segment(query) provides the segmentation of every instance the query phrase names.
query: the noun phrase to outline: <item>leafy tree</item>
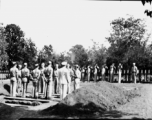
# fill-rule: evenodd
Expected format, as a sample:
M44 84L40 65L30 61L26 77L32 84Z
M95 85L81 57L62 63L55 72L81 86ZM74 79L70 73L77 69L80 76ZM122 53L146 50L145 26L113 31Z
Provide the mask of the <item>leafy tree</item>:
M4 27L2 26L0 26L0 69L6 69L7 68L7 64L6 63L8 59L8 56L6 50L7 45L8 45L6 41L5 40Z
M107 55L107 50L103 45L102 43L100 46L100 44L93 41L93 44L92 49L91 47L88 51L88 57L91 65L92 63L92 65L99 64L97 65L101 67L106 61Z
M81 66L79 67L81 67L87 64L88 62L88 58L87 53L83 46L82 45L78 45L78 44L74 46L70 49L71 53L71 60L73 64L77 64Z
M139 64L139 59L143 61L143 57L142 57L146 47L147 40L145 40L146 27L144 21L140 19L136 19L132 17L126 18L128 19L120 18L116 19L111 22L112 28L112 32L110 33L110 37L105 38L109 41L109 42L111 46L109 47L108 52L108 61L107 59L108 64L112 64L110 63L114 62L117 64L120 62L126 65L124 66L127 67L128 67L132 65L132 62L137 62L135 63Z

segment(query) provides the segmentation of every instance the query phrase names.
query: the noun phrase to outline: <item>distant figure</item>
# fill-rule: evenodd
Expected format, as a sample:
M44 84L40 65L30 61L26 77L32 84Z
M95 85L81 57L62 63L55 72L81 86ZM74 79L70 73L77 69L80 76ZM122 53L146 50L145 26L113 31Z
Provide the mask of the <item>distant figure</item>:
M46 85L45 93L46 99L51 99L52 97L52 92L53 88L52 87L53 73L52 63L53 62L49 61L48 65L45 70L44 72L45 74L46 79L46 83L45 87Z
M53 72L54 86L54 94L59 94L59 88L58 75L58 64L55 64L55 68Z
M115 68L114 63L110 66L110 82L113 82L114 78L114 72Z
M72 69L71 68L69 64L66 65L66 66L68 70L70 75L70 79L67 87L68 89L67 90L67 94L71 93L71 83L73 78L73 74L74 74Z
M107 64L104 64L101 69L101 71L102 81L105 81L105 77L106 69L107 69L109 68L105 65Z
M20 95L21 94L22 86L21 73L22 65L20 63L18 66L18 74L17 87L17 93Z
M60 87L60 96L61 100L65 98L67 94L67 86L70 80L70 75L68 69L66 68L67 62L63 62L61 63L62 67L62 68L59 69L59 81L61 86Z
M32 79L33 83L33 87L32 91L33 95L34 98L38 98L38 82L40 77L40 73L39 66L38 64L35 64L35 68L32 72L33 81Z
M97 76L98 68L97 63L94 68L94 82L97 82Z
M24 67L21 71L22 80L22 84L23 88L22 97L26 97L26 96L27 86L26 88L27 84L29 78L30 72L28 68L27 67L27 63L24 63Z
M85 79L85 69L86 68L82 67L81 72L81 79L84 83Z
M12 97L16 97L16 87L18 76L18 69L16 67L16 62L13 62L13 66L10 70L10 96Z
M119 63L118 68L118 83L121 83L121 79L122 69L123 68L121 64L122 63Z
M87 79L89 83L90 81L90 76L91 70L89 66L87 68Z
M136 65L135 64L134 62L133 65L131 72L132 70L132 78L134 83L136 84L136 77L138 73L138 69Z
M45 89L45 78L46 80L44 73L45 67L45 63L41 63L40 73L40 77L38 85L38 92L43 93L44 95L45 91L44 93Z
M74 82L74 90L81 88L80 87L80 85L81 73L79 69L79 66L77 65L75 65L75 69L74 74L75 77Z

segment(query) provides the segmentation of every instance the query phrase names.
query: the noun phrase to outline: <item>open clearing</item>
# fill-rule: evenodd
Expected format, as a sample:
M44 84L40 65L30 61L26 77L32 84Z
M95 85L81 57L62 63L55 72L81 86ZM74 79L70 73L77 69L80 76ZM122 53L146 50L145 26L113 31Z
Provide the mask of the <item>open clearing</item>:
M90 83L84 82L86 83L81 83L81 89L74 91L70 94L63 100L61 102L57 101L52 101L49 103L45 103L38 106L10 106L5 104L5 100L4 98L5 96L9 96L9 80L1 80L0 83L0 119L4 120L7 119L15 120L21 118L96 118L121 119L125 119L146 118L144 119L152 118L152 84L145 84L137 83L139 84L128 83L124 83L120 84L116 83L109 83L104 81L95 83L91 82ZM31 90L31 83L30 83L28 88L28 92L32 91Z

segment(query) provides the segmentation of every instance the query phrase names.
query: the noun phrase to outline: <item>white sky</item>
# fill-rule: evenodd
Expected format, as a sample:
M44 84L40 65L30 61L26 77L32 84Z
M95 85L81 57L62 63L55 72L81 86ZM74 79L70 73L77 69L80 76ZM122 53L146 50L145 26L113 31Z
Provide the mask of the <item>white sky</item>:
M4 23L4 26L12 23L20 26L25 33L25 37L30 38L35 42L37 47L40 49L45 45L51 44L56 52L60 52L67 51L73 46L77 44L82 44L86 48L92 45L91 39L97 42L102 43L106 46L108 46L108 42L106 42L105 37L108 37L110 28L110 21L119 17L124 17L128 14L140 18L145 18L150 31L152 30L152 18L148 17L144 13L145 9L152 7L147 3L144 7L140 1L100 1L96 1L74 0L1 0L0 17L0 22Z

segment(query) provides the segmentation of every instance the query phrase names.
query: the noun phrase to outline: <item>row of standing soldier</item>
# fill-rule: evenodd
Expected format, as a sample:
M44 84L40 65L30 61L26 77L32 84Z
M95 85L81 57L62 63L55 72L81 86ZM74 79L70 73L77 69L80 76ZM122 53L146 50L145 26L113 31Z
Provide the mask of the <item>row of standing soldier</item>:
M18 94L20 94L22 90L22 97L26 97L26 94L29 81L32 81L33 84L32 95L35 98L37 98L39 93L40 93L44 94L44 98L49 99L53 98L52 97L53 91L53 80L54 82L54 94L60 94L61 99L65 98L67 94L69 94L71 91L71 81L74 80L74 90L79 88L80 86L81 73L80 73L78 64L77 66L76 64L74 69L71 69L69 65L65 62L62 62L62 68L58 69L58 64L55 64L55 69L52 68L52 63L50 60L47 67L46 68L44 63L41 64L41 68L39 70L39 65L37 64L35 64L35 68L31 73L30 71L27 67L27 63L24 63L24 67L22 69L22 65L18 65L18 70L16 62L13 62L13 66L10 70L10 80L11 96L15 97L16 95L16 90ZM64 73L68 72L67 73L67 74Z
M96 65L95 64L94 68L90 66L85 67L87 68L82 67L81 72L81 76L83 83L87 78L87 80L89 83L92 78L95 82L99 80L100 78L103 82L106 78L106 71L108 68L105 63L101 68L101 69ZM131 70L132 74L132 78L134 82L135 84L136 82L136 77L138 73L138 69L136 65L135 64L134 62ZM116 66L115 68L114 62L110 67L109 78L109 82L113 82L114 78L114 71L116 71ZM118 68L118 83L121 83L121 80L122 76L121 78L122 74L122 71L123 67L121 63L120 62L117 68Z

